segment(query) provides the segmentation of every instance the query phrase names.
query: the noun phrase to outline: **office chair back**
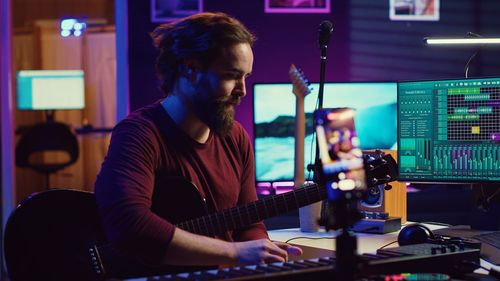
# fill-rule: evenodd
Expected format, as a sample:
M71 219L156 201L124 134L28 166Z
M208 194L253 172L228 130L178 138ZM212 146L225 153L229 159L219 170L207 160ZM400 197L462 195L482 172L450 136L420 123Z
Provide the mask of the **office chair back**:
M28 131L22 135L16 146L16 165L20 167L25 167L33 169L41 173L48 174L63 169L77 161L79 154L79 148L77 139L75 135L67 125L59 122L52 121L44 123L39 123L28 129ZM49 151L55 152L59 151L63 152L69 156L67 161L51 163L40 161L34 161L34 153L48 152Z

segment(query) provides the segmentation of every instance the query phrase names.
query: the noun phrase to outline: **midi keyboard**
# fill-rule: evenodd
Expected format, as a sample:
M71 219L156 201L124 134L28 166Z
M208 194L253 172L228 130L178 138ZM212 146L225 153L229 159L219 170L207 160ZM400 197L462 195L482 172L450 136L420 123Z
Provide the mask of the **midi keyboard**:
M406 272L416 273L423 272L445 273L450 275L468 273L473 271L479 267L480 257L480 249L472 249L461 246L424 243L420 244L389 248L378 250L376 254L366 254L360 255L359 269L356 274L360 277L381 274L388 274ZM202 281L215 280L238 281L263 279L268 280L334 280L335 257L330 257L275 263L232 267L175 274L170 274L130 279L126 281L166 281L189 280Z

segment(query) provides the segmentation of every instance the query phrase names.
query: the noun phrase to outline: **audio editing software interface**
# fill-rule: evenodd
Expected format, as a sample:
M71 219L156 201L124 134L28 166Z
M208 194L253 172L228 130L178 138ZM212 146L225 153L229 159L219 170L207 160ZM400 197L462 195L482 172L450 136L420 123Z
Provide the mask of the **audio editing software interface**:
M500 78L426 81L399 82L398 87L398 124L399 176L401 180L426 182L443 181L449 182L494 181L500 181Z

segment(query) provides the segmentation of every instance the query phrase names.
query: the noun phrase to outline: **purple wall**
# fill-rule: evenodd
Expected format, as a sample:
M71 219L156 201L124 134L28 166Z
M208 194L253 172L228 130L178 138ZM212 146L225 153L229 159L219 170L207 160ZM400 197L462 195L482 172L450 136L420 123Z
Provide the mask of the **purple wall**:
M254 48L255 57L253 75L247 80L247 89L248 93L238 108L236 117L253 137L253 116L252 85L256 82L289 82L288 69L292 63L300 67L311 81L319 81L319 67L318 30L319 24L324 20L331 20L334 24L334 29L328 53L326 80L333 81L344 81L349 80L348 71L349 62L348 47L348 24L346 0L334 5L332 13L328 14L264 14L264 0L260 1L204 1L204 10L225 12L237 18L245 24L258 38ZM156 26L149 21L149 1L129 1L129 29L130 93L131 111L162 97L157 88L153 65L156 52L152 46L148 33Z
M389 21L388 1L358 0L343 1L331 0L331 14L264 14L264 0L236 1L204 0L204 10L225 12L236 17L258 36L258 40L254 48L255 61L253 74L247 81L248 94L237 111L237 118L253 138L252 84L258 82L288 82L288 67L293 63L302 69L309 80L319 81L318 25L325 19L333 22L334 28L328 51L326 81L390 81L453 78L462 78L465 62L476 49L470 48L436 48L425 46L421 40L427 36L446 36L463 37L469 30L487 37L497 36L500 29L500 1L470 0L441 1L440 21ZM149 1L129 1L129 47L130 77L130 102L132 111L161 97L154 72L154 61L156 54L148 34L157 25L151 23ZM469 73L470 77L487 76L500 76L500 58L497 54L498 48L487 48L482 50L472 64Z

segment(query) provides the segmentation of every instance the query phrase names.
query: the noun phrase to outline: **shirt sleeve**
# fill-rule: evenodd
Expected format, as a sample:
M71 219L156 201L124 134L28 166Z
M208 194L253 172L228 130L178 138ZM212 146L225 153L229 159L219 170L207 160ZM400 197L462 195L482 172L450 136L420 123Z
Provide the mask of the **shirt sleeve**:
M241 150L242 160L241 192L239 196L238 205L241 205L252 202L257 200L257 197L255 185L255 172L253 148L248 135L241 125L236 122L238 133L239 146ZM236 241L244 241L262 239L269 239L264 223L262 221L241 229L233 231L233 239Z
M166 254L167 249L175 230L175 226L153 213L151 207L155 176L155 169L159 164L160 147L157 136L151 125L128 120L122 122L116 126L113 132L108 152L102 166L94 187L97 203L101 216L103 227L109 242L118 249L152 265L160 264L162 259Z

